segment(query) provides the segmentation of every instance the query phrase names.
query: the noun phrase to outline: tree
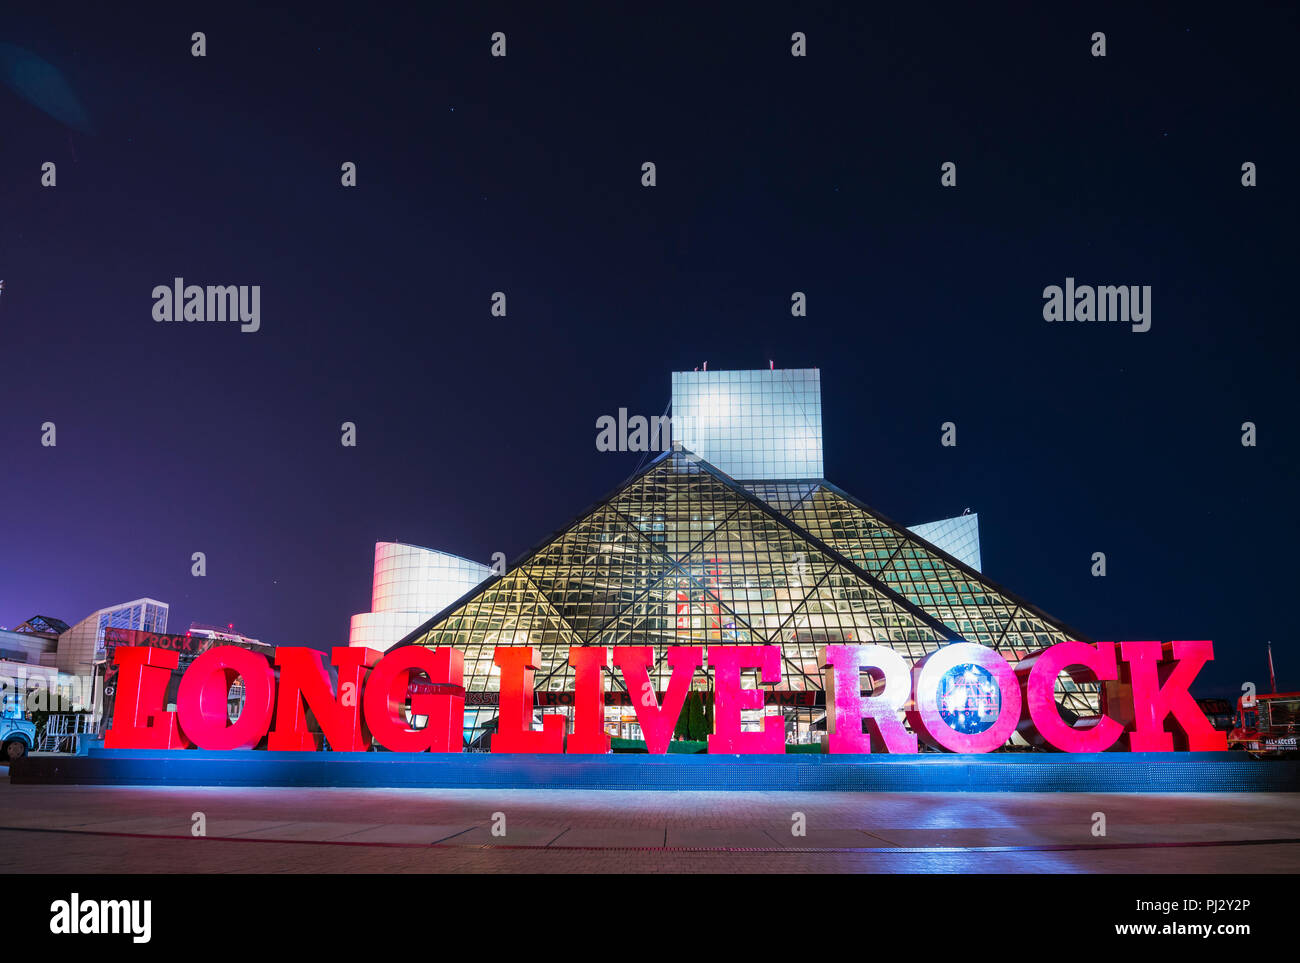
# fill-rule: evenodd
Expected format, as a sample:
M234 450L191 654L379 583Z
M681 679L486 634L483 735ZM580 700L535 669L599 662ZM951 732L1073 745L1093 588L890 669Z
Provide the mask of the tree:
M675 738L691 741L705 741L711 728L709 716L706 711L702 694L697 690L690 690L685 701L674 732Z
M688 740L690 737L690 720L691 696L695 694L692 692L688 694L678 718L676 724L674 731L674 739L679 740Z

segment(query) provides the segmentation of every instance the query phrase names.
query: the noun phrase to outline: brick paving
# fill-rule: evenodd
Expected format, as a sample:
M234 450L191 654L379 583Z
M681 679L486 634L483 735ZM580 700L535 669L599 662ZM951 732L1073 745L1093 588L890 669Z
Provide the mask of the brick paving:
M1300 794L918 794L661 792L509 790L17 787L0 778L0 872L286 872L873 872L1300 872ZM196 812L206 819L206 838L190 835ZM1106 836L1093 836L1094 813L1106 814ZM803 813L805 836L793 835L794 813ZM504 814L505 836L492 833L499 813Z

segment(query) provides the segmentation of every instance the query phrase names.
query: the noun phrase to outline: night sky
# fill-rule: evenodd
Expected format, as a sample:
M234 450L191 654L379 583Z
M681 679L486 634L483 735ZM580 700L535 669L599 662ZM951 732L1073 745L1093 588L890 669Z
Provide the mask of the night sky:
M1096 639L1214 639L1217 653L1197 691L1230 694L1246 679L1267 686L1265 643L1272 639L1282 688L1300 688L1300 649L1286 633L1297 595L1296 416L1296 6L1125 7L842 5L592 5L466 3L258 9L95 4L9 6L0 29L0 427L5 456L0 522L0 625L41 613L75 622L99 607L147 595L170 603L173 632L197 621L227 624L270 643L345 644L350 614L368 610L374 541L402 539L487 562L497 550L514 559L624 481L642 456L595 450L595 420L603 414L663 412L672 370L821 367L828 479L906 525L978 510L986 575ZM153 321L151 291L180 275L189 283L261 285L261 328ZM1066 282L1152 286L1152 327L1044 322L1042 289ZM807 292L808 318L790 317L791 292ZM492 291L507 293L507 318L489 316ZM942 162L957 163L957 188L939 186ZM957 423L958 447L940 447L942 422ZM357 163L358 187L340 186L343 162ZM356 422L358 447L340 445L342 422ZM192 552L206 552L207 577L190 576ZM808 57L791 57L792 32L806 33ZM490 56L492 32L507 34L507 57ZM1106 32L1107 57L1090 56L1093 31ZM1256 422L1258 447L1242 447L1242 422ZM190 56L192 32L206 33L207 57ZM641 187L642 162L657 164L657 187ZM57 187L41 187L43 162L57 164ZM1257 164L1258 187L1241 186L1245 161ZM42 423L56 423L57 446L41 446ZM1096 551L1107 554L1107 577L1089 574Z

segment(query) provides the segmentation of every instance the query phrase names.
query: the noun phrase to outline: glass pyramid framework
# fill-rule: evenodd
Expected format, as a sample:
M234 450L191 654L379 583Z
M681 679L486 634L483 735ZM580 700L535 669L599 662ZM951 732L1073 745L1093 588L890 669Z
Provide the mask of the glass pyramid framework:
M873 578L883 582L937 618L966 641L977 642L1000 651L1013 662L1023 658L1027 652L1067 640L1085 640L1078 633L991 582L987 578L904 527L889 520L824 480L794 483L754 483L748 487L802 529L836 549Z
M464 653L465 684L470 703L493 703L499 680L492 658L494 647L532 645L538 652L537 693L573 691L569 646L651 645L656 657L650 677L661 694L668 684L667 646L689 645L779 644L783 653L782 680L774 689L808 693L800 702L817 706L822 687L818 653L828 642L886 643L912 662L950 642L967 640L993 647L1014 663L1028 652L1080 636L822 480L742 485L681 448L663 454L626 484L520 560L503 575L484 583L398 643L457 648ZM1084 717L1098 712L1096 686L1077 686L1063 676L1057 694L1063 708ZM625 691L621 674L610 670L605 681L609 692ZM804 711L805 730L815 728L823 710ZM697 689L712 684L704 668L695 674Z

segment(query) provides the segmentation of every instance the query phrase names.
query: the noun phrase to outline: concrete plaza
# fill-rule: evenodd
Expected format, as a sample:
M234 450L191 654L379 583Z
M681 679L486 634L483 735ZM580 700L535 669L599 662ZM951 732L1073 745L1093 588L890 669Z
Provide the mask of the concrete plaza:
M520 790L340 789L12 786L0 767L0 873L335 872L1021 872L1300 873L1300 795L1284 793L1212 794L660 792ZM192 835L200 818L206 836ZM1104 816L1105 836L1093 834Z

